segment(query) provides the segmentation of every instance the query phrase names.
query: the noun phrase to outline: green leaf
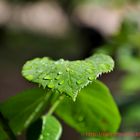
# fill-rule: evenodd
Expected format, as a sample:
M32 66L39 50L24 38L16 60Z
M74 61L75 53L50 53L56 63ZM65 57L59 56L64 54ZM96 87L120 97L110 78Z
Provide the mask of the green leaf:
M0 123L0 140L8 139L8 137L6 133L1 126L2 126Z
M9 124L15 134L20 134L21 131L29 126L31 122L37 119L40 115L44 109L44 108L46 105L46 101L48 98L48 94L46 94L44 90L39 88L33 88L35 89L30 89L16 95L17 96L12 97L6 101L0 104L0 110L3 114L9 121Z
M41 136L40 134L39 140L59 140L60 137L62 132L62 128L61 125L55 117L48 115L50 116L45 115L47 116L43 116L43 120L42 129Z
M116 105L108 89L105 85L98 81L97 81L82 89L77 98L77 100L76 102L72 102L68 99L63 100L63 101L58 107L56 110L56 114L61 118L68 124L72 127L76 129L77 131L81 133L92 132L115 132L118 130L120 123L120 115Z
M109 72L113 69L114 65L114 63L110 56L100 54L96 54L84 60L70 61L65 61L61 59L57 61L50 60L50 59L46 57L42 58L37 58L27 62L23 67L22 73L25 78L30 81L37 83L45 88L47 87L51 89L55 92L64 93L69 96L74 100L75 100L77 96L79 91L84 87L95 80L100 74Z

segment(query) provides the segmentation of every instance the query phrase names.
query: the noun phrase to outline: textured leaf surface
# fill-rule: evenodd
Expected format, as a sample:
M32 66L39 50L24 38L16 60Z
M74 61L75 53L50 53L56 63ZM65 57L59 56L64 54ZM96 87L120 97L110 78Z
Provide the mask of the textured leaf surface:
M39 117L43 109L44 109L45 103L44 103L47 98L46 94L45 94L43 89L35 88L33 89L27 90L23 92L16 95L17 96L12 97L6 101L0 104L0 110L3 114L9 121L10 126L14 132L16 134L20 133L23 129L27 128L32 121Z
M61 118L68 124L72 127L76 129L77 131L81 133L96 132L116 132L119 127L120 123L120 115L118 111L117 107L109 91L105 85L100 82L96 81L95 83L89 85L83 89L82 89L77 98L77 100L76 102L72 102L68 99L66 99L60 104L56 110L56 114Z
M60 137L62 132L62 128L61 125L55 117L51 116L43 116L43 120L42 129L41 136L40 134L39 140L59 140Z
M42 58L37 58L27 62L23 67L22 73L25 78L30 81L37 83L45 88L47 87L51 89L55 92L64 93L69 96L73 98L73 100L75 100L79 91L84 87L95 80L100 74L108 72L112 70L114 66L114 62L113 61L109 56L100 54L98 54L90 57L84 60L72 61L65 61L61 59L57 61L50 60L50 59L46 57Z

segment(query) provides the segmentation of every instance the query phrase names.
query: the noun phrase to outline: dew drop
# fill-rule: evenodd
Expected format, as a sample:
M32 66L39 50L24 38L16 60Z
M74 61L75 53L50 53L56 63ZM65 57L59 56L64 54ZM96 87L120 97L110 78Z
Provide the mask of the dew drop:
M60 79L60 76L58 76L54 78L57 80Z
M89 80L93 80L93 77L88 77Z
M40 140L43 140L43 135L41 135L40 138Z
M54 88L54 84L52 83L51 83L47 86L50 88Z
M63 72L58 72L58 75L61 75L62 73Z
M59 86L60 85L64 84L64 81L60 81L62 82L59 82Z
M75 83L80 84L83 82L80 80L79 80Z
M48 75L43 78L47 80L53 79Z
M66 68L66 71L69 72L71 70L68 68Z

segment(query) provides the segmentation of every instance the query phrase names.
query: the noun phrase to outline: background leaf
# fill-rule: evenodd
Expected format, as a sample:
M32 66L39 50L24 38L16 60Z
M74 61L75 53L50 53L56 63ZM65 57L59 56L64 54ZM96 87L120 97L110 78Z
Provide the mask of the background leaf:
M6 118L9 120L9 124L15 134L20 134L21 131L29 126L31 122L37 119L40 115L44 109L44 108L46 105L46 101L48 98L48 94L44 93L45 92L43 89L37 88L33 88L35 89L30 89L16 95L17 96L12 97L6 101L0 104L0 110L5 117Z
M116 105L108 89L105 85L98 81L97 81L82 89L81 92L80 92L76 102L72 102L68 99L65 99L56 110L57 115L61 118L68 124L72 127L76 129L77 131L81 133L92 132L115 132L118 130L120 123L120 115Z
M139 126L140 122L140 103L136 103L132 105L127 107L123 115L124 115L122 126L122 129L123 127L126 131L130 132L131 131L135 132L139 132L140 128L140 124Z
M136 94L140 89L140 82L139 84L140 79L140 75L138 74L129 74L127 75L122 78L121 84L122 92L123 90L126 94L131 95L132 94Z
M23 67L22 73L25 78L30 81L37 83L45 88L47 87L51 89L55 92L64 93L71 97L75 100L79 91L90 83L97 78L100 74L108 72L112 70L114 66L114 63L110 56L100 54L96 54L84 60L70 61L65 61L61 59L57 61L50 60L50 59L46 57L42 58L37 58L27 62Z

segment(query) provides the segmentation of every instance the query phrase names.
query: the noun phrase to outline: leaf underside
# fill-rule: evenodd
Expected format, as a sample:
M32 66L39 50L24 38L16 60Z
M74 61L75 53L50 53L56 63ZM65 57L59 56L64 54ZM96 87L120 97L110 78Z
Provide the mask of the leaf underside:
M27 62L23 67L22 71L22 75L28 80L32 82L38 83L41 86L50 88L54 92L63 93L69 96L74 100L75 100L79 91L84 87L95 80L100 74L109 72L113 69L114 65L114 62L111 57L101 54L96 54L84 60L70 61L61 59L57 61L52 60L47 57L42 58L38 58L28 61Z

